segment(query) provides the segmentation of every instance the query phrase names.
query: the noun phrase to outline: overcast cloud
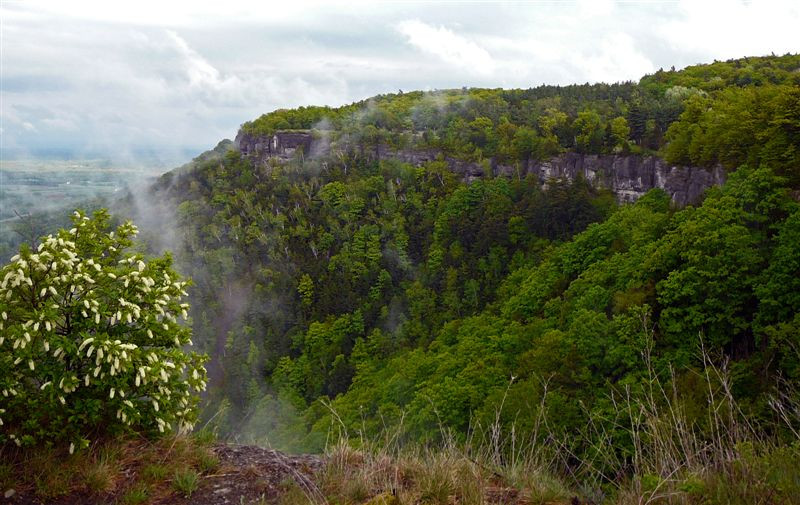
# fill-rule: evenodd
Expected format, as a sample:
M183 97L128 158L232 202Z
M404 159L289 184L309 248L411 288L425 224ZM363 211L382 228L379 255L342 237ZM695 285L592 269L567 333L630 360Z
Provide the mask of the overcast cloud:
M276 108L313 104L334 106L401 89L437 89L467 86L508 87L632 80L659 69L742 56L800 51L800 2L616 2L594 0L583 2L448 3L405 2L356 4L246 1L184 2L138 0L134 2L1 1L0 14L2 21L2 80L1 85L2 147L7 154L53 148L121 156L149 146L168 154L210 148L223 138L232 138L240 124Z

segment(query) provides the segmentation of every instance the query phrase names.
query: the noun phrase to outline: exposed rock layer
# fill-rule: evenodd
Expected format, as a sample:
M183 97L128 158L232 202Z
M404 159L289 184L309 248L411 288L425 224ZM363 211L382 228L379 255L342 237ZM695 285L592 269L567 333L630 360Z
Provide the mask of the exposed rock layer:
M653 188L659 188L665 191L677 205L682 206L699 202L705 192L709 187L722 184L725 179L725 173L721 166L708 169L697 167L674 166L655 156L613 155L583 155L575 153L567 153L548 161L529 164L528 172L536 174L543 183L551 177L573 179L581 175L597 187L609 188L617 197L619 201L627 202L634 201Z
M721 166L706 168L671 165L656 156L624 155L591 155L568 152L545 161L534 161L512 165L498 163L491 159L483 162L466 161L446 156L436 150L414 149L393 149L388 146L382 145L375 149L366 149L359 153L370 158L395 159L417 166L438 159L444 160L452 171L469 181L489 175L515 177L536 176L544 186L550 179L565 179L572 180L583 177L597 187L611 190L620 202L634 201L653 188L660 188L670 195L675 204L682 206L700 201L707 188L724 183L725 173ZM299 148L304 153L328 153L328 146L318 145L324 141L314 139L310 132L296 131L287 131L259 137L240 132L235 142L240 151L258 164L266 165L270 159L286 160L298 154Z
M311 153L312 136L309 132L301 131L281 131L269 136L256 136L243 132L240 130L234 142L243 155L259 159L270 157L288 159L295 155L299 149L306 154Z

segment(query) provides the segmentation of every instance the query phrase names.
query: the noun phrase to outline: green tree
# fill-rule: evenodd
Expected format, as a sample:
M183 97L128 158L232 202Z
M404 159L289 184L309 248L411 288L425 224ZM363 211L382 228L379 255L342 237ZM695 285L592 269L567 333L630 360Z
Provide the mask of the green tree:
M602 119L596 111L589 109L579 113L573 124L575 132L575 139L577 150L583 153L598 154L602 149L604 134L604 128Z
M622 116L618 116L610 121L611 141L611 149L615 152L628 152L630 149L629 144L630 128L626 119Z
M568 124L568 116L560 110L553 108L548 108L543 115L538 118L538 126L542 133L542 139L540 153L542 157L553 156L557 154L561 151L561 142L559 136L566 128Z
M312 278L307 274L303 274L300 279L298 287L298 292L301 297L301 304L305 307L309 307L313 304L314 294L314 284Z
M512 142L513 151L517 158L523 162L523 166L527 166L528 162L532 159L538 158L541 150L541 140L536 132L533 128L525 127L520 127L515 133Z
M195 418L196 393L206 387L205 357L182 350L191 343L191 330L177 321L188 318L188 304L182 302L187 284L172 270L170 256L149 259L130 251L137 229L130 221L110 230L108 213L99 210L92 218L75 211L72 228L44 238L35 252L25 245L0 271L0 383L0 442L12 441L18 445L70 442L70 450L88 443L87 436L132 430L155 432L190 428Z

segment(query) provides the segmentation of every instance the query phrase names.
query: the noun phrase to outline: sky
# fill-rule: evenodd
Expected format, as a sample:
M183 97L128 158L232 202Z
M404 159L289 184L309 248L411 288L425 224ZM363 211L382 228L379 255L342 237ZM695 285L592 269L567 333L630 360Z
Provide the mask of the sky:
M659 2L566 1L496 2L372 2L234 1L76 1L0 0L0 156L34 155L49 150L67 150L76 157L99 153L124 159L148 149L176 162L210 148L223 138L233 138L241 124L273 109L315 104L336 106L388 92L468 87L526 88L539 85L635 80L657 70L737 57L800 52L800 1L722 2L699 0Z

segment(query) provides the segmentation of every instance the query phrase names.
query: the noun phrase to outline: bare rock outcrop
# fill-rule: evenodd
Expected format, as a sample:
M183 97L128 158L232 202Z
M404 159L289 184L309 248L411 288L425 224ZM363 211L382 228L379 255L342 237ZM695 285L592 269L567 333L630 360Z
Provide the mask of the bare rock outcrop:
M721 165L710 169L697 167L672 165L655 156L619 155L586 155L575 153L566 153L547 161L530 163L525 172L536 174L543 183L552 178L573 180L578 177L583 177L595 186L611 190L620 202L633 202L650 190L656 188L664 190L678 206L683 206L699 202L708 188L725 182L725 173Z
M653 188L659 188L665 191L678 207L699 202L708 188L725 182L725 172L721 166L710 168L673 165L656 156L646 156L627 154L594 155L568 152L544 161L533 161L510 165L497 162L493 159L477 162L463 160L448 156L435 149L395 149L386 145L380 145L375 148L361 149L358 154L374 159L395 159L417 166L439 159L445 161L451 170L468 182L488 176L524 177L531 175L536 176L544 187L551 180L573 180L582 177L596 187L611 190L620 202L633 202ZM254 136L240 131L234 142L243 155L251 158L257 164L266 165L270 159L287 160L297 155L299 149L306 154L327 154L330 148L325 139L314 138L310 131L277 131L271 136Z
M299 149L306 154L311 153L312 141L312 136L310 132L293 130L276 132L272 135L265 136L246 133L240 130L234 142L242 154L249 157L259 159L270 158L289 159L296 155Z

